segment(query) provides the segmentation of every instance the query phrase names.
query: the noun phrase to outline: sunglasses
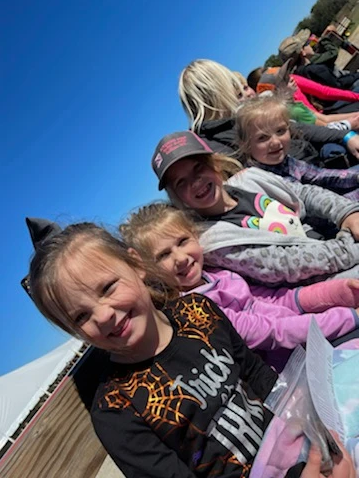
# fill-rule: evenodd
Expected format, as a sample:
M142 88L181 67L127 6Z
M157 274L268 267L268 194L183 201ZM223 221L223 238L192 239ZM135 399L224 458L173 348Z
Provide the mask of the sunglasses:
M25 291L29 296L32 300L32 296L30 286L30 276L28 275L21 280L21 285Z

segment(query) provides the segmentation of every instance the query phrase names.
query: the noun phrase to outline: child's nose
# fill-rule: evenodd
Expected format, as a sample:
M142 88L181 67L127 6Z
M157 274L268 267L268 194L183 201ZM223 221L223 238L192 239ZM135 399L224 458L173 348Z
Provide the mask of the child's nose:
M95 307L94 312L94 317L97 322L99 325L103 324L107 324L114 316L114 311L112 307L108 304L104 303L100 303Z
M192 188L193 187L196 187L197 185L201 180L201 176L198 174L196 174L196 175L193 179L191 183Z
M176 266L179 268L183 267L188 261L187 255L181 251L176 251L175 260Z
M272 144L279 144L281 140L280 141L279 135L278 137L275 133L273 136L272 134L271 140Z

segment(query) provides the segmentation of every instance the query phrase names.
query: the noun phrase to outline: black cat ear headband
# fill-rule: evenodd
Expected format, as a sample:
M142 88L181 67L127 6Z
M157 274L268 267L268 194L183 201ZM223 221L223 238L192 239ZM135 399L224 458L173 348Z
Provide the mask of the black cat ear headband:
M56 235L60 233L62 229L58 224L45 219L35 218L26 218L26 222L30 235L35 251ZM28 273L21 281L21 285L31 298L30 281L30 277Z

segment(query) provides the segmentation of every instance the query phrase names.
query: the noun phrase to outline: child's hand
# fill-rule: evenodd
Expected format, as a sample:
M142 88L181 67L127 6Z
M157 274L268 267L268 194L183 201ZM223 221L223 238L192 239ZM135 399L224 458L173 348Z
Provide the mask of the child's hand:
M349 122L351 126L351 130L358 131L359 129L359 114L356 114L356 115L350 118L349 121Z
M355 469L351 457L339 440L337 434L332 432L335 439L343 454L343 458L335 457L333 459L334 463L333 468L329 476L328 474L326 478L355 478ZM321 452L316 446L312 446L310 450L308 460L306 465L301 475L301 478L325 478L325 475L320 473L321 459Z
M297 85L295 79L294 80L291 76L288 83L288 85L287 85L290 90L294 93L297 89Z
M359 160L359 135L353 135L348 141L346 145L347 150L357 159Z
M355 212L346 217L342 223L340 227L342 229L349 229L355 240L358 241L359 239L359 212Z
M347 284L348 288L349 288L356 291L357 290L359 290L359 279L347 279Z

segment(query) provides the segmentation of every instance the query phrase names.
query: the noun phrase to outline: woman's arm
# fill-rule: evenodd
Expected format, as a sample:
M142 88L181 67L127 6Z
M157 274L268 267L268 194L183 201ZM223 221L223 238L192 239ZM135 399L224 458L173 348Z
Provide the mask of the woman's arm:
M344 120L352 120L354 124L355 122L355 127L357 127L356 123L357 123L358 113L356 112L351 113L333 114L325 114L315 111L312 112L320 123L324 123L326 125L333 122L338 122ZM348 129L354 129L351 124L349 126L348 124Z
M336 122L344 120L355 120L358 114L357 112L352 112L350 113L344 113L330 114L326 115L326 114L317 113L317 114L323 121L323 117L327 118L325 119L326 123Z
M316 53L310 60L311 64L320 64L322 63L329 64L327 63L334 64L335 61L338 55L339 48L329 37L325 36L328 32L324 31L319 42L317 47L320 51L320 53Z
M327 143L331 142L335 143L342 144L344 138L347 132L328 128L324 126L320 126L300 123L291 124L291 130L297 134L302 135L306 140L311 142L320 147Z

